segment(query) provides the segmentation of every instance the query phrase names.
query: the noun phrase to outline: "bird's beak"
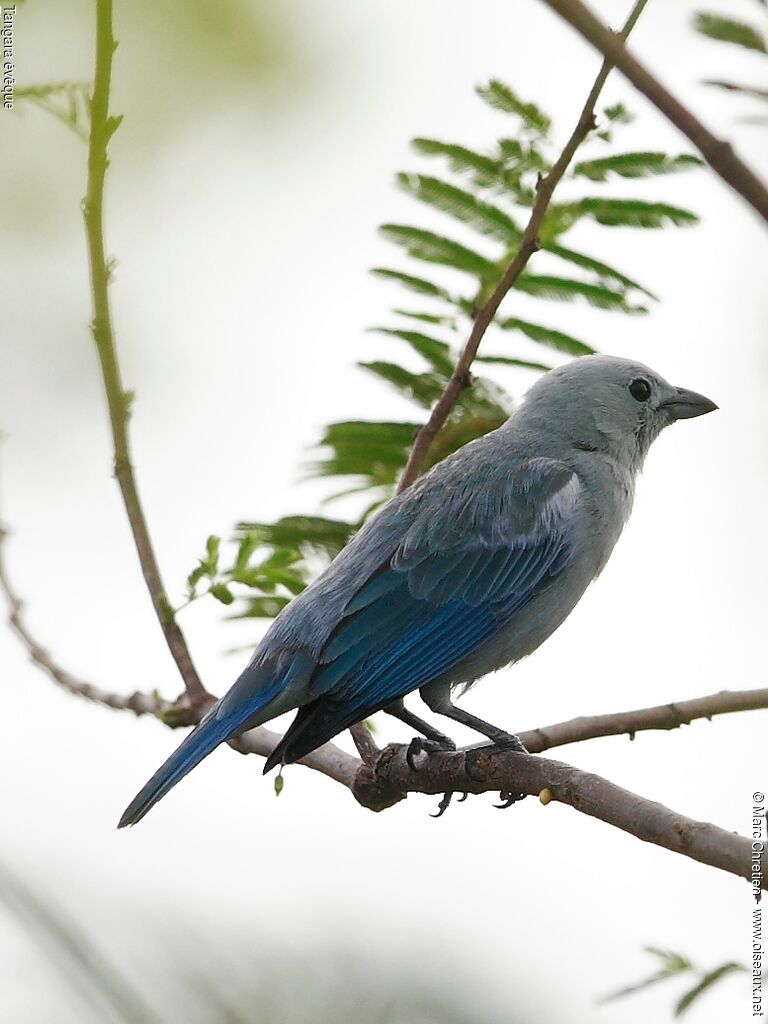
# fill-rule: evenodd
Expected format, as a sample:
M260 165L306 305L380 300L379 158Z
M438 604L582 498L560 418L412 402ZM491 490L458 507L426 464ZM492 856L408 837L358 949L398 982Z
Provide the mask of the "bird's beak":
M717 410L718 406L708 398L696 392L682 388L675 388L672 396L660 403L659 407L668 410L674 420L697 417Z

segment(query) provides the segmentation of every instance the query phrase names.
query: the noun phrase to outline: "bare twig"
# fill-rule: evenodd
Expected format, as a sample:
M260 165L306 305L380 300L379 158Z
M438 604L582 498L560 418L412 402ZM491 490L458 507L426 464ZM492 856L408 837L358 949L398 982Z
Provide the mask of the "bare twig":
M547 5L556 12L621 71L635 87L647 97L696 147L713 170L752 206L763 219L768 221L768 188L734 152L730 144L716 137L633 56L627 51L624 42L599 21L580 0L543 0Z
M108 114L113 52L116 46L112 31L112 0L97 0L96 59L93 94L90 103L90 128L88 154L87 193L83 202L93 307L92 334L98 351L108 406L114 444L114 472L121 490L142 572L167 644L183 680L189 700L193 703L205 703L209 697L194 666L184 635L177 623L161 577L139 496L130 453L128 426L132 394L123 388L111 319L109 288L111 268L105 254L103 212L104 204L104 184L108 163L107 151L110 140L122 119Z
M694 720L704 718L711 720L715 715L768 708L768 687L741 691L721 691L693 699L624 712L594 716L585 716L519 734L530 753L540 753L546 750L571 743L607 736L626 735L633 739L637 732L651 730L671 730L690 723Z
M449 382L433 409L428 420L418 432L397 490L405 490L418 476L431 444L447 420L462 393L471 383L470 369L478 351L481 342L501 303L513 286L533 254L540 248L539 233L555 189L561 180L578 148L594 125L594 110L597 100L613 64L606 57L587 98L574 130L556 162L538 184L535 203L521 239L518 249L493 292L477 313L467 342L461 353ZM637 0L620 34L620 38L626 38L636 23L648 0Z

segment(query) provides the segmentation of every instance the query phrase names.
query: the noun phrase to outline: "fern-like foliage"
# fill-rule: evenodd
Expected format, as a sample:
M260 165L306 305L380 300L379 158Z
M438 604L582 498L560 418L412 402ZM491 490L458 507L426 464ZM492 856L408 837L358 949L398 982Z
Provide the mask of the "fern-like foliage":
M729 961L709 970L697 968L688 958L679 953L654 947L646 947L645 951L656 960L657 969L650 975L638 982L625 987L602 998L600 1002L607 1003L639 992L665 981L679 977L686 977L691 984L676 1001L674 1005L674 1018L679 1017L683 1014L706 993L726 977L735 973L743 973L746 969L742 964Z
M693 22L695 30L712 40L730 45L734 45L761 55L768 55L768 4L763 0L756 0L762 9L763 25L734 19L729 16L711 12L697 12L694 16ZM704 84L737 95L760 101L764 104L768 103L768 90L764 83L756 84L749 84L720 79L705 79ZM761 113L739 117L741 121L764 126L768 124L768 115Z
M477 90L480 99L499 112L500 136L482 151L457 142L421 137L413 141L414 154L426 165L397 174L396 185L430 214L430 223L385 223L379 230L400 258L371 272L399 293L390 323L372 328L370 334L387 342L359 364L361 369L408 400L418 413L409 421L356 420L330 423L320 440L320 455L310 466L310 474L333 480L338 487L331 497L360 493L362 512L351 522L315 516L292 516L272 524L244 522L238 527L235 562L221 568L216 537L209 540L206 554L190 577L190 600L199 594L203 585L224 604L243 594L242 614L261 618L275 615L343 545L369 513L393 493L420 424L444 390L477 311L491 293L515 253L535 199L537 184L558 156L551 118L534 103L524 101L506 84L495 79ZM580 356L595 351L589 341L570 334L556 310L569 302L583 303L602 313L644 315L656 298L650 289L604 259L570 244L566 236L582 221L604 228L606 250L614 231L656 230L694 225L695 213L658 199L654 183L648 195L640 191L646 181L699 167L698 157L654 151L627 151L615 146L614 138L632 117L622 104L605 108L568 175L567 199L552 201L540 233L541 251L518 280L490 331L476 362L474 384L465 390L427 456L425 470L468 442L501 425L513 409L514 399L490 374L497 367L512 367L536 373L551 369L553 358ZM616 197L614 185L624 181L633 187L629 195ZM515 310L515 295L524 296L525 319ZM533 299L542 317L530 315Z

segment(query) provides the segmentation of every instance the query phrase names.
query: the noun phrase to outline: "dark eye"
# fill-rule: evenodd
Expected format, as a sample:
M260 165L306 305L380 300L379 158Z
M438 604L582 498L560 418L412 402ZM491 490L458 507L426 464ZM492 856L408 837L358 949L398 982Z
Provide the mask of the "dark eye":
M629 388L630 393L634 399L640 402L645 402L651 397L651 388L649 382L642 378L637 378L630 383Z

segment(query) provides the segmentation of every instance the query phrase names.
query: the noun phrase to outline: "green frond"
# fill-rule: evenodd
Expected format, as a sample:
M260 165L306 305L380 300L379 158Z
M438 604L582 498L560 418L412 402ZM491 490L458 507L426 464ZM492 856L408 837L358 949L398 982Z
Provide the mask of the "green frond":
M400 308L394 308L392 312L397 315L422 322L440 326L445 326L452 330L457 330L457 322L455 317L451 316L445 316L417 311L407 310Z
M587 255L554 243L543 243L542 249L566 261L593 272L604 281L618 283L627 288L635 289L643 293L652 299L658 301L657 296L639 283L610 266L594 258Z
M442 393L445 382L443 378L433 373L418 374L410 371L392 362L377 360L379 361L359 362L358 366L394 387L399 393L423 407L428 409L435 403Z
M768 54L768 48L765 38L759 30L750 24L734 20L717 14L705 12L697 12L694 17L694 27L700 33L714 40L730 43L748 49Z
M277 548L298 548L307 547L313 550L322 551L333 557L345 546L354 530L354 525L345 521L313 515L292 515L283 517L272 523L247 521L238 523L237 527L238 533L252 534L256 536L261 544L271 545Z
M596 350L588 344L558 330L546 327L516 318L508 318L500 322L502 329L520 331L533 341L569 355L578 356L593 354Z
M641 306L631 305L627 300L624 291L616 291L605 286L596 285L577 280L548 275L536 275L524 273L520 275L515 285L516 289L537 297L557 301L571 301L581 298L591 305L597 308L628 313L646 313L647 309Z
M451 356L451 350L449 345L443 341L424 334L420 332L397 328L373 327L368 330L378 333L396 337L406 342L420 355L426 360L437 373L449 378L453 371L454 362Z
M498 272L493 261L453 240L429 231L406 225L386 224L380 227L379 231L387 239L403 247L411 257L427 262L440 264L458 269L482 278L494 277Z
M551 119L540 110L535 104L523 102L509 86L497 79L493 79L485 86L478 86L475 91L489 105L501 111L517 115L527 128L542 136L547 136L551 126Z
M721 80L708 79L703 81L703 84L731 92L735 92L746 96L764 101L768 101L768 89Z
M230 617L234 619L261 618L274 619L290 601L289 597L269 595L265 596L249 597L245 599L245 609Z
M729 974L745 972L745 967L735 962L728 962L704 974L697 983L682 996L675 1004L674 1016L679 1017L697 1000L714 985Z
M399 173L397 177L397 183L402 190L416 199L472 227L480 233L496 238L507 244L515 244L522 235L521 229L507 213L495 205L482 201L470 192L433 177L417 174Z
M397 282L410 290L420 294L442 299L448 301L453 301L449 293L444 289L425 279L395 270L381 267L374 267L369 272L374 275L389 280Z
M551 365L545 364L538 362L491 354L489 355L478 355L475 360L490 364L495 364L527 369L537 372L545 373L552 369Z
M60 82L18 87L14 90L14 95L17 100L26 101L35 105L54 117L76 133L82 141L88 142L90 122L90 84L80 82Z
M628 124L635 120L635 116L620 102L604 108L602 113L608 120L615 124Z
M548 212L541 234L544 240L548 241L568 230L581 218L590 217L603 226L651 229L661 229L671 224L677 226L688 226L698 223L699 217L691 211L664 203L633 200L616 199L605 197L587 197L571 203L553 204Z
M418 137L410 142L414 150L420 154L427 156L444 157L453 171L460 174L470 173L477 184L481 186L488 186L498 183L500 176L498 162L491 157L454 143L448 143L433 139Z
M641 178L678 172L704 166L704 161L694 155L684 154L673 157L661 152L630 152L576 163L571 173L575 177L584 177L596 182L605 182L612 173L624 178Z

